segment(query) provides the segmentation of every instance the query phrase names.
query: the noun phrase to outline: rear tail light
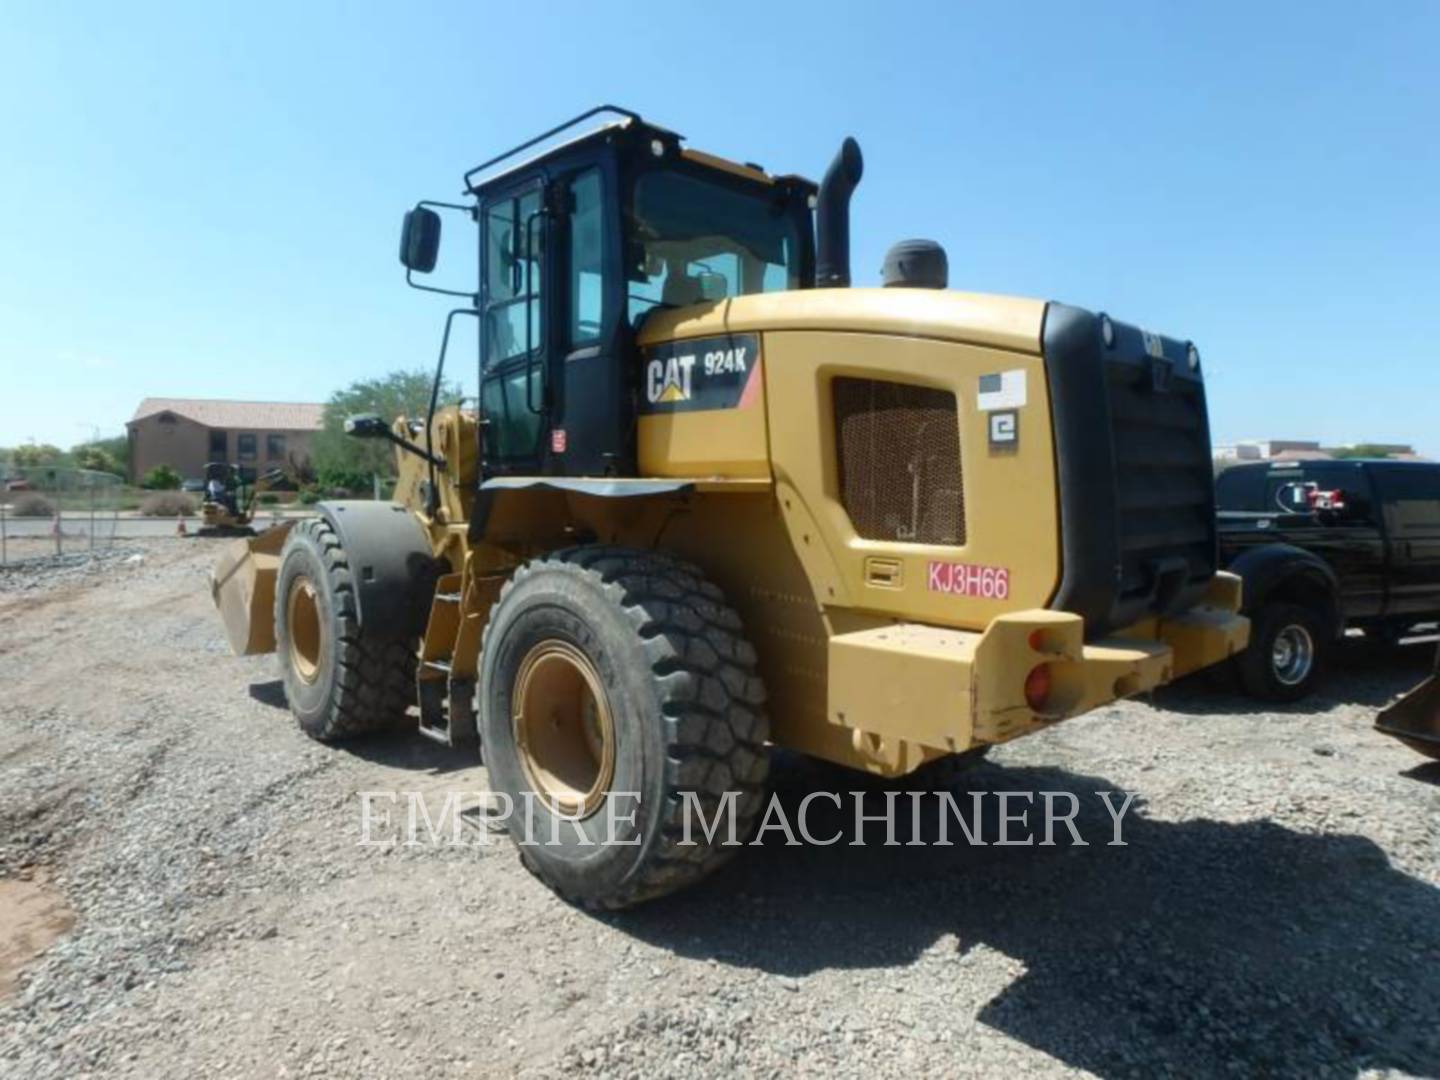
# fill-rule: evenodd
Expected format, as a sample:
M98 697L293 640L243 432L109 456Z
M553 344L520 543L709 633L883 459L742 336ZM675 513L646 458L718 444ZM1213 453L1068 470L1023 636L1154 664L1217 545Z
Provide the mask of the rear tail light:
M1033 668L1026 677L1024 684L1024 693L1026 702L1030 709L1037 712L1043 711L1049 699L1052 687L1051 670L1049 664L1040 664Z

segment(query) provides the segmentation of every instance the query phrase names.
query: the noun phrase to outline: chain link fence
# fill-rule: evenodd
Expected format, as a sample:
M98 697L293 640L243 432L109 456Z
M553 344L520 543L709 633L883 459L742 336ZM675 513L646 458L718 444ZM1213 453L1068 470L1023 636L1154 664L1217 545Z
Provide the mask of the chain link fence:
M125 490L124 481L113 474L84 469L38 466L8 468L0 479L0 565L35 556L105 550L116 541Z

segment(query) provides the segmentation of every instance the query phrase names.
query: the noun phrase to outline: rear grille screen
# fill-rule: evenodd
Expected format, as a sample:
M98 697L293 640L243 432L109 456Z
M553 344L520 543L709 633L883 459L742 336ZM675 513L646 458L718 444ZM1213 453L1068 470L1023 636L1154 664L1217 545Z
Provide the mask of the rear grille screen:
M842 502L858 535L866 539L942 545L963 545L966 537L956 397L952 392L894 382L840 376L833 381L838 468Z
M1118 503L1122 599L1151 596L1157 567L1168 561L1183 565L1184 583L1206 582L1216 569L1212 466L1203 384L1197 380L1175 379L1166 393L1152 391L1148 366L1113 362L1107 366L1106 382L1112 425Z

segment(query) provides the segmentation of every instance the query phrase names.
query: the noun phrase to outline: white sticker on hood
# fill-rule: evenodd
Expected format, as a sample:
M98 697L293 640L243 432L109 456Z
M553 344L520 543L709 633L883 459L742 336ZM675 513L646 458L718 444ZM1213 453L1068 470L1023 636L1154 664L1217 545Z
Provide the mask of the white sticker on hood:
M1027 399L1026 372L1022 369L1018 369L980 376L977 398L977 408L981 411L990 411L1002 409L1015 409L1025 406Z

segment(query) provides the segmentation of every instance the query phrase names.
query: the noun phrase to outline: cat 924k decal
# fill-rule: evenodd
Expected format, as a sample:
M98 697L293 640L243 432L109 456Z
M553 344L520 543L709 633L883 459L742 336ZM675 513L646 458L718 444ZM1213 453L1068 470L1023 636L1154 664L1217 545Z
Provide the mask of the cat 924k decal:
M736 334L669 342L646 349L643 356L640 414L731 409L743 405L758 392L760 376L759 336L754 334Z

